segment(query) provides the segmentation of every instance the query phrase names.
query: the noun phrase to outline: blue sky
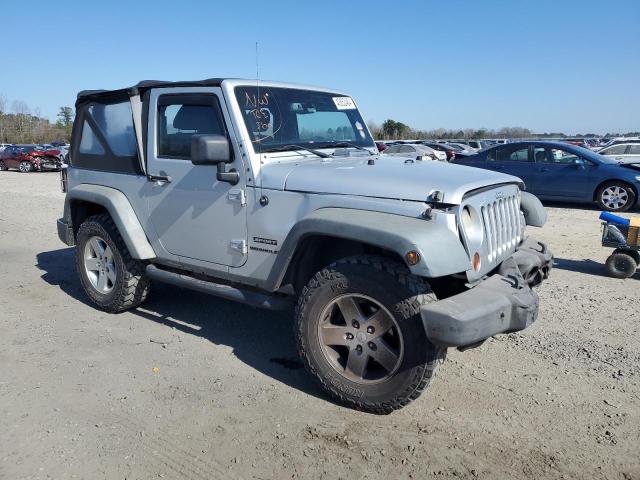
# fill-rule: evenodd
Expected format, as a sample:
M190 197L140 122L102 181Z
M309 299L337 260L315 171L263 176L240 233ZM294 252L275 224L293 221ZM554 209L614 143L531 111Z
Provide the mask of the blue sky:
M640 1L509 0L367 1L177 1L21 1L3 0L1 13L3 40L0 92L11 101L19 99L53 119L60 105L72 105L78 90L127 86L143 79L186 80L222 76L255 78L255 41L259 41L260 78L299 82L336 88L352 93L366 119L380 123L389 117L420 129L522 126L537 131L562 131L573 133L640 130Z

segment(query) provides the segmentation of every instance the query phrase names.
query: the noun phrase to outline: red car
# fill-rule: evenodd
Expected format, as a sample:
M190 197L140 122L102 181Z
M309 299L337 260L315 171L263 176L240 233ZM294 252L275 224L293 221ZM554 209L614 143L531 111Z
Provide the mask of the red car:
M61 151L54 149L47 149L41 148L35 145L17 145L8 147L0 153L0 171L4 171L13 168L15 168L24 173L28 173L34 171L53 170L58 171L61 169L62 163L59 157Z

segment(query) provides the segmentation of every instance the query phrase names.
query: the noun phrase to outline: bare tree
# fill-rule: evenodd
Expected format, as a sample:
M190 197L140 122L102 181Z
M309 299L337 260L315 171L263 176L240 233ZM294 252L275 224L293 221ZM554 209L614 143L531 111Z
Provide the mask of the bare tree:
M4 118L8 101L6 96L0 92L0 143L4 143L6 138L5 133L5 120Z

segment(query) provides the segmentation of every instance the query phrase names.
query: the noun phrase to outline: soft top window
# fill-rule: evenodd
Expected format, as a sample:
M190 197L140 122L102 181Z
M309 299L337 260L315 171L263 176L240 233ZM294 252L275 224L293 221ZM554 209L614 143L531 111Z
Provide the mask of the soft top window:
M119 101L111 99L108 103L102 103L95 101L79 104L77 108L77 117L74 125L73 140L73 150L71 154L71 164L75 167L121 173L137 174L142 172L138 156L131 104L128 98Z

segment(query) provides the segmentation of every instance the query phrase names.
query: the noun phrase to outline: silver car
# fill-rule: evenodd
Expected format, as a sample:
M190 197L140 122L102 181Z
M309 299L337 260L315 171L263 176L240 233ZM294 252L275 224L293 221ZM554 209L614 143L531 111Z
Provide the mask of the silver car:
M597 152L599 154L615 160L621 163L640 163L640 140L635 142L624 143L608 146Z
M416 144L397 144L391 146L384 151L383 154L389 156L394 156L418 158L422 160L430 159L433 160L446 161L446 153L443 151L438 151L424 145Z

